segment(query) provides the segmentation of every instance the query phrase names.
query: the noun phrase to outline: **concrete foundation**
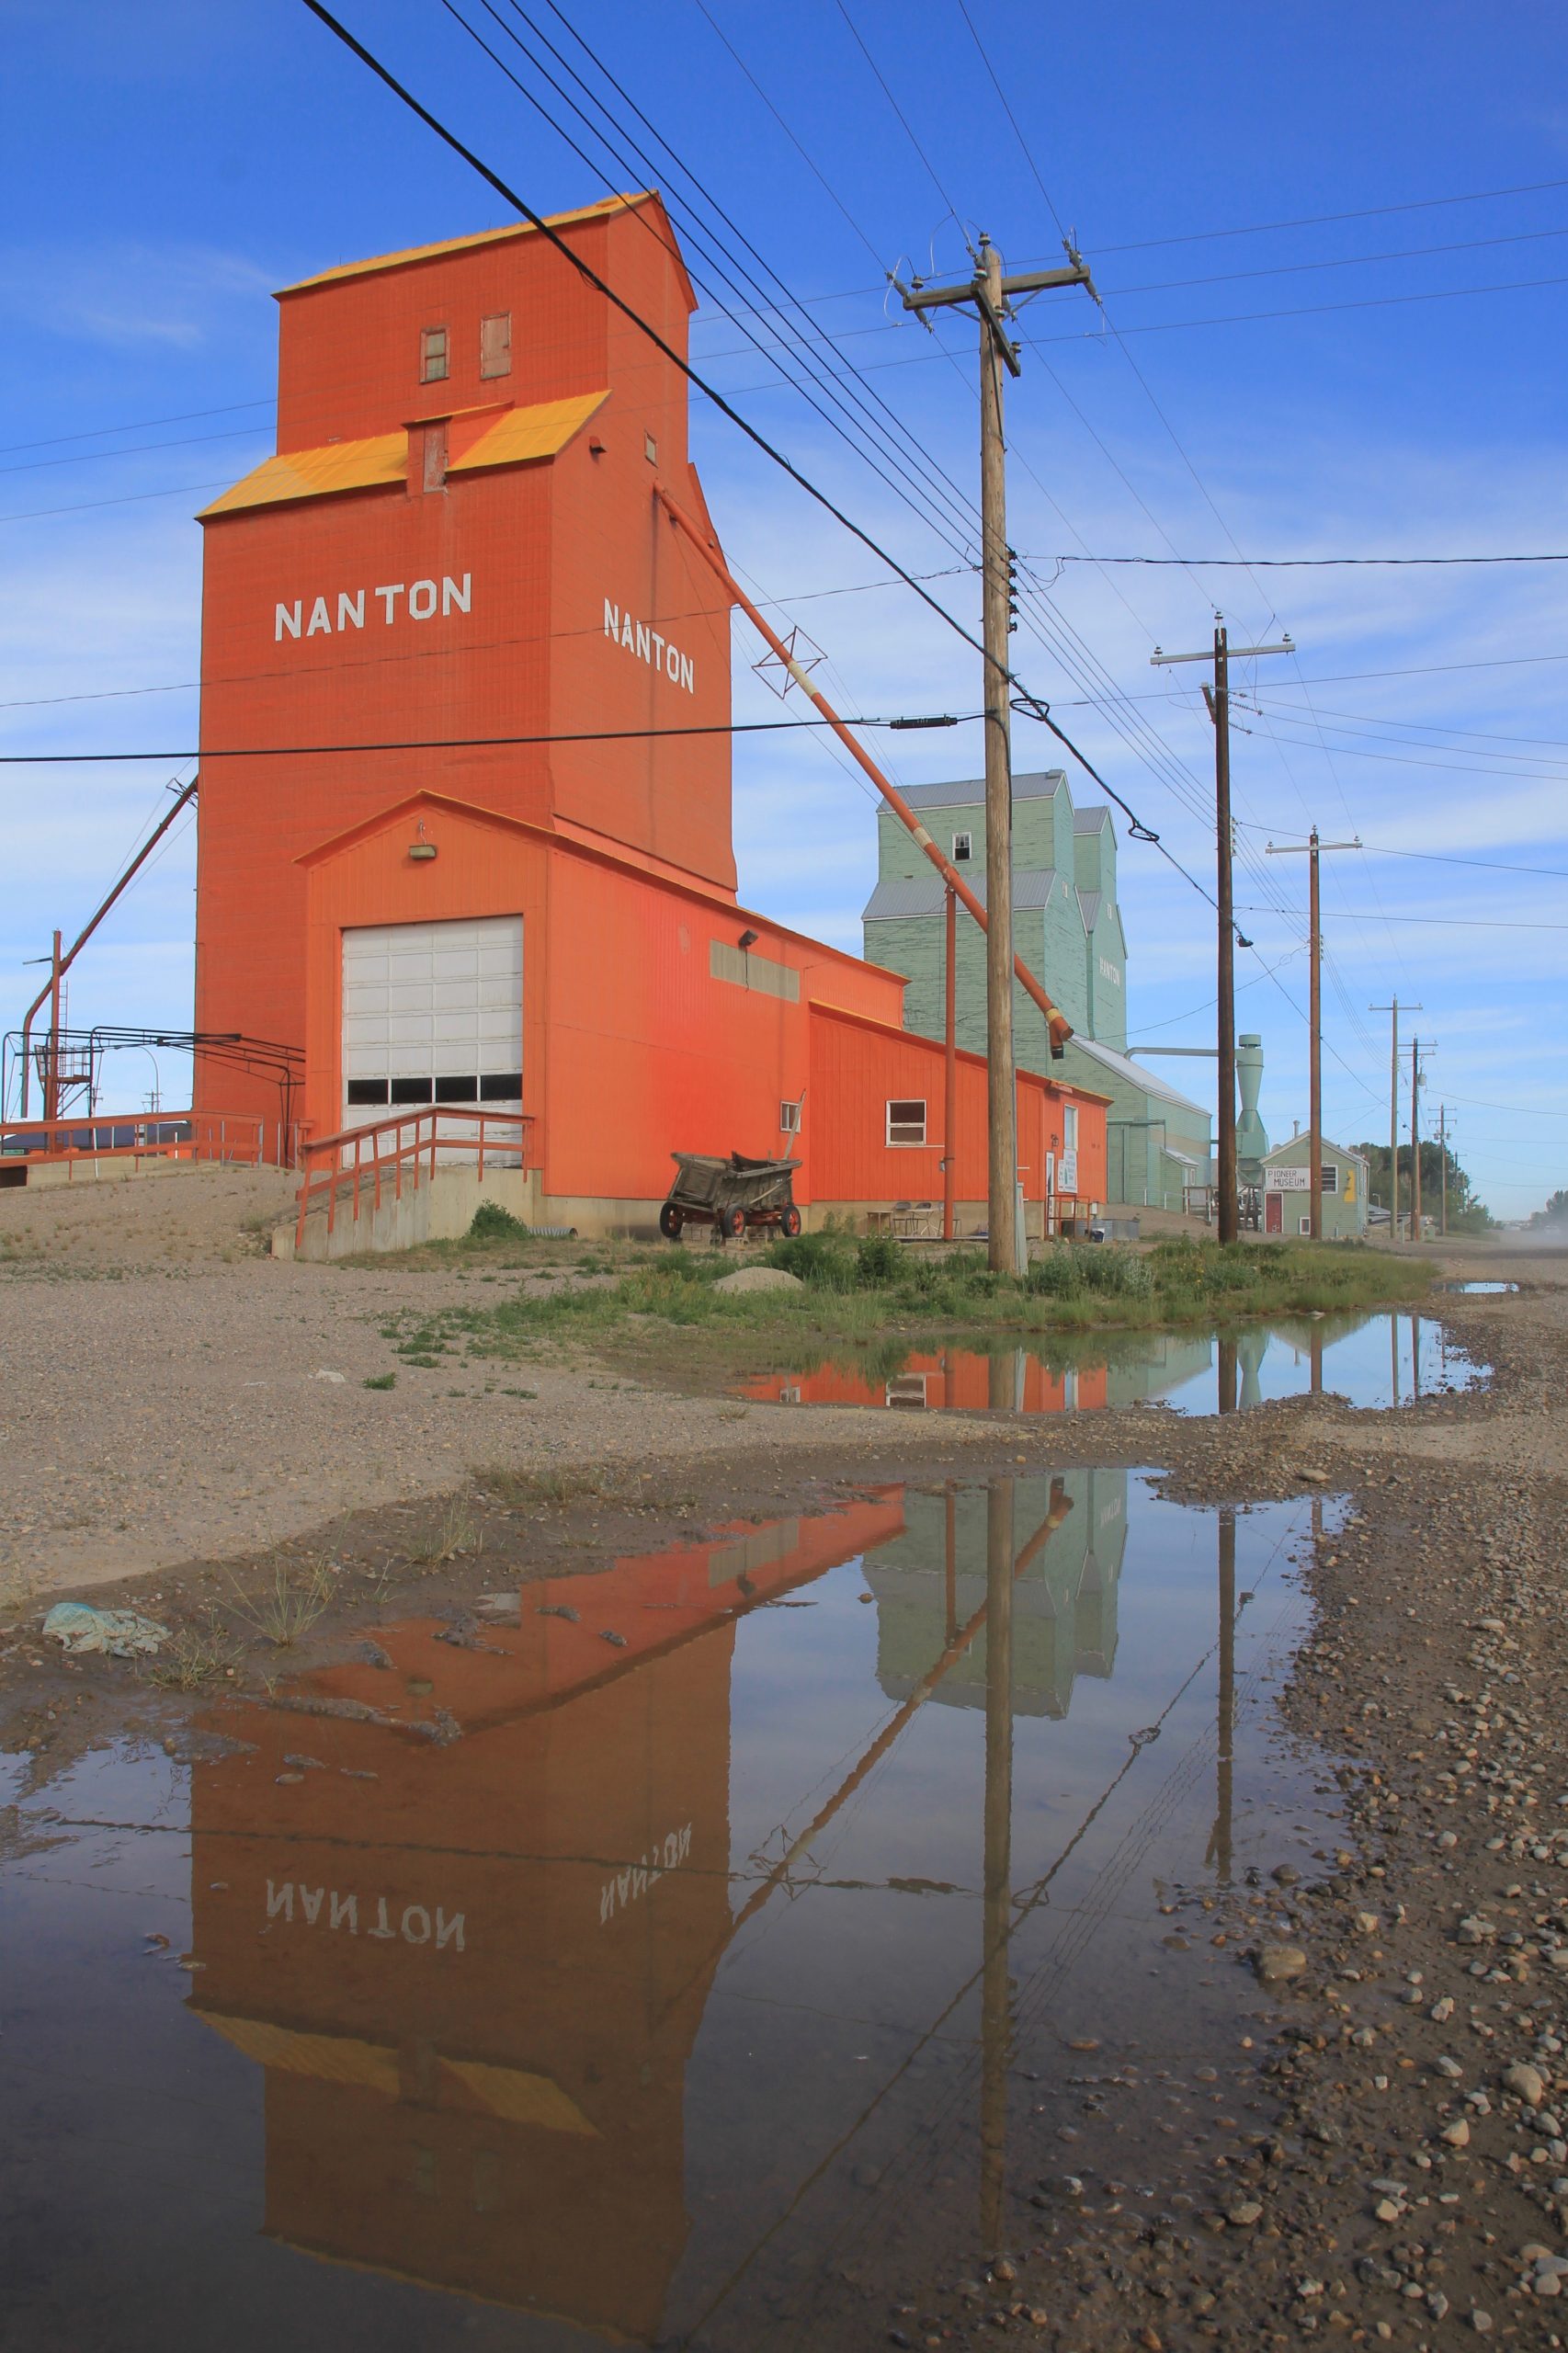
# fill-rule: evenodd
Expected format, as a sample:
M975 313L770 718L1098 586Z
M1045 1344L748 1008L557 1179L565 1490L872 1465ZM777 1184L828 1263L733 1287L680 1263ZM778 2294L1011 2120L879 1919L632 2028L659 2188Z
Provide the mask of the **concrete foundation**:
M415 1188L406 1183L399 1199L383 1180L381 1206L376 1207L370 1184L362 1186L358 1219L352 1199L340 1197L330 1233L324 1206L313 1211L307 1222L302 1242L296 1247L296 1222L292 1220L273 1229L271 1255L278 1259L325 1262L362 1254L399 1252L429 1242L457 1239L466 1233L482 1201L493 1201L526 1224L557 1222L553 1218L540 1215L535 1196L536 1175L517 1169L487 1170L482 1181L472 1165L439 1165Z

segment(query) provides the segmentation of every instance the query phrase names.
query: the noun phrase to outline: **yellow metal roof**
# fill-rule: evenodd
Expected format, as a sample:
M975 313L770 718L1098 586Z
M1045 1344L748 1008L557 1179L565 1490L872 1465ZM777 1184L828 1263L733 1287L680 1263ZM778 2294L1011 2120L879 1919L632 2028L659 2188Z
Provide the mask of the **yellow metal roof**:
M346 264L278 290L278 300L349 278L381 272L486 244L539 233L529 222L517 223ZM547 226L558 229L639 206L653 198L653 190L617 194L588 205L548 217Z
M407 475L407 433L401 429L392 433L290 452L270 458L202 510L201 519L268 504L403 483Z
M462 456L449 460L448 472L452 473L525 462L557 454L607 400L607 390L506 411Z
M406 481L408 433L401 428L393 433L279 454L267 460L200 511L201 520L264 506L374 487L401 485ZM606 390L503 411L464 454L449 461L448 472L458 473L525 463L557 455L608 397Z

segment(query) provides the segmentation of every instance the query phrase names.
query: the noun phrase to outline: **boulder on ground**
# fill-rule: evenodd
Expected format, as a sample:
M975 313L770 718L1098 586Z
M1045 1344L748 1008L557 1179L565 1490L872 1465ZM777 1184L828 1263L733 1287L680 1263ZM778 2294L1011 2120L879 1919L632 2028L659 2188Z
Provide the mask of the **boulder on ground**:
M728 1294L770 1291L798 1291L805 1288L799 1279L781 1268L764 1267L742 1267L719 1279L713 1287L716 1290Z

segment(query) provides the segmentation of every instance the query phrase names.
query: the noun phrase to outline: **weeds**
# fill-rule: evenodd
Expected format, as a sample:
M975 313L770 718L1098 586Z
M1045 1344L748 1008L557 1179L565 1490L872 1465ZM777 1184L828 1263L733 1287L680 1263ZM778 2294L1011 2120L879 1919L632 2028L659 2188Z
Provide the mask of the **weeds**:
M396 1388L396 1371L389 1371L381 1375L364 1379L362 1385L367 1390L387 1392Z
M429 1569L443 1567L459 1558L478 1553L483 1548L483 1532L471 1507L461 1497L452 1498L448 1504L439 1521L422 1545L410 1546L408 1556L417 1565Z
M476 1208L464 1239L474 1244L498 1241L521 1241L530 1238L530 1228L494 1200L484 1199Z
M553 1470L525 1471L500 1466L487 1466L474 1472L481 1484L505 1506L515 1506L542 1503L561 1505L604 1494L605 1474L594 1466L585 1465Z
M143 1671L147 1680L163 1688L186 1692L196 1691L212 1680L229 1677L235 1673L244 1656L244 1644L214 1621L205 1634L189 1628L177 1629L167 1649L154 1661L150 1661Z
M248 1595L232 1579L233 1599L226 1606L247 1625L278 1648L293 1645L321 1617L330 1605L334 1588L332 1572L324 1562L317 1561L295 1574L281 1563L276 1568L271 1586L256 1596Z

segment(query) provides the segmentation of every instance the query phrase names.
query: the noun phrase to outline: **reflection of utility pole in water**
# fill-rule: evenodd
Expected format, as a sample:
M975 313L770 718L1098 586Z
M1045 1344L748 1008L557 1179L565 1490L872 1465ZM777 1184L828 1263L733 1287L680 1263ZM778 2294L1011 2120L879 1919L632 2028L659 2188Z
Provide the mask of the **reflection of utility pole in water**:
M1398 1407L1402 1402L1401 1386L1399 1336L1399 1320L1397 1310L1391 1310L1389 1319L1391 1340L1391 1405Z
M1218 1411L1221 1414L1234 1413L1237 1405L1237 1348L1234 1337L1221 1336L1218 1341Z
M1310 1393L1317 1397L1323 1393L1323 1340L1320 1327L1314 1324L1310 1341Z
M946 1643L949 1648L956 1640L958 1631L957 1609L957 1498L955 1487L949 1483L945 1496L945 1566Z
M1012 1739L1012 1618L1015 1536L1015 1482L994 1481L987 1493L987 1577L983 1894L983 1958L982 1992L981 2226L983 2246L989 2251L1001 2249L1006 2137L1006 2096L1011 2039L1010 1995Z
M1206 1859L1213 1864L1221 1884L1229 1886L1232 1878L1233 1845L1235 1594L1235 1517L1233 1511L1221 1509L1218 1520L1219 1614L1218 1644L1219 1668L1218 1695L1216 1815Z
M1422 1395L1420 1348L1420 1320L1418 1315L1413 1313L1411 1318L1412 1359L1413 1370L1413 1403L1418 1401Z

